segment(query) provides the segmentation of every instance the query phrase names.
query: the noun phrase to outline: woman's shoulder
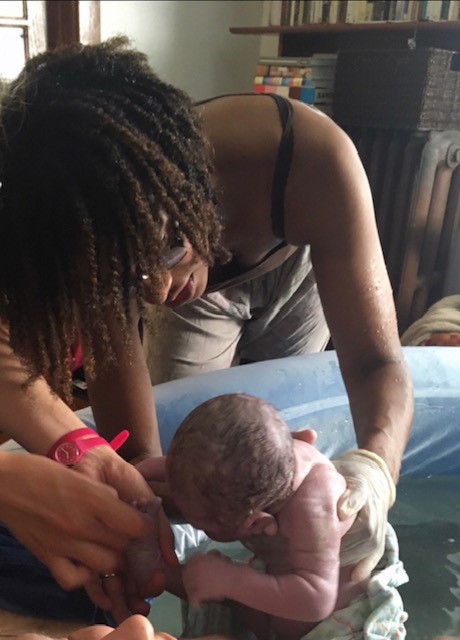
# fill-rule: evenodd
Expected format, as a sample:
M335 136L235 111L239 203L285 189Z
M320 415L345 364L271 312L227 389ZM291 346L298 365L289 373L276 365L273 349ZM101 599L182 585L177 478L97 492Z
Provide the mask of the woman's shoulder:
M267 94L229 94L206 99L196 103L194 107L201 118L211 143L216 147L224 147L261 153L265 154L270 147L279 143L282 127L281 104L290 105L294 133L295 151L294 162L318 156L327 156L331 153L340 155L349 153L349 139L343 130L331 119L318 110L298 101Z
M267 95L249 94L234 94L219 96L196 103L194 107L203 120L206 129L214 136L226 133L228 137L234 137L248 139L272 131L279 134L279 117L276 102Z
M231 95L221 96L196 104L195 108L202 122L205 132L213 151L213 160L218 171L235 170L249 171L253 167L272 166L275 160L281 135L280 121L275 102L254 94L240 95Z
M212 112L248 110L260 110L271 106L272 109L275 104L275 100L268 94L242 93L232 93L230 94L223 94L206 98L195 102L193 107L200 112Z

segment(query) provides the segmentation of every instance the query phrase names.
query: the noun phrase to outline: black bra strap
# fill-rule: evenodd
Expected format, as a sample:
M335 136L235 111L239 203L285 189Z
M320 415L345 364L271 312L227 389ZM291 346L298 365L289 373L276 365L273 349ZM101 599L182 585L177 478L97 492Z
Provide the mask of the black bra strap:
M291 103L282 96L273 93L259 94L252 94L243 93L239 94L226 94L195 102L195 105L202 105L220 98L235 96L244 96L249 95L269 97L275 100L279 112L282 128L282 135L276 160L272 190L271 205L271 213L272 229L275 236L284 240L284 201L285 191L292 161L293 147L293 129L292 125L293 115L293 111Z

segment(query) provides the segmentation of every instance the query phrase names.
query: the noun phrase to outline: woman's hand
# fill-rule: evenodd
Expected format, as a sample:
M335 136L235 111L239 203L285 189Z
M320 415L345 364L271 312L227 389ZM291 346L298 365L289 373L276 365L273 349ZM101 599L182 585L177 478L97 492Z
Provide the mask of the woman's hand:
M30 550L50 571L61 587L68 590L79 587L94 579L94 573L99 574L116 572L121 568L123 552L130 540L148 535L150 525L143 515L131 506L120 500L115 489L97 478L78 473L41 456L0 452L0 511L2 519L16 538Z
M80 473L99 480L114 488L121 499L130 504L143 499L148 501L152 500L152 491L140 472L133 466L124 460L109 447L96 447L86 453L74 468ZM167 565L175 566L178 562L174 549L174 537L167 519L162 511L160 510L158 532L158 543L163 558Z
M89 597L102 608L109 609L116 622L122 622L132 613L148 614L149 605L145 602L145 598L158 595L164 590L166 581L163 570L159 566L157 571L152 570L149 576L145 576L141 579L135 575L128 556L125 555L124 571L119 575L106 578L101 581L94 578L85 585ZM96 447L85 454L75 467L79 473L99 480L114 488L122 499L130 504L151 503L154 496L149 486L137 469L124 460L109 447ZM174 548L174 537L169 523L162 509L160 509L154 520L147 514L136 510L138 517L142 517L148 525L147 534L131 540L133 545L143 544L149 538L156 538L149 544L158 547L165 565L176 566L178 562Z
M343 520L356 515L355 521L342 540L340 557L342 566L355 565L352 574L352 579L357 583L368 576L378 563L384 552L388 510L394 503L396 495L395 485L384 461L374 453L361 449L346 452L337 459L332 461L338 472L343 475L347 483L347 489L339 501L338 506L339 519Z
M304 429L296 432L292 432L292 438L295 439L300 440L307 443L313 446L317 439L317 432L312 429Z

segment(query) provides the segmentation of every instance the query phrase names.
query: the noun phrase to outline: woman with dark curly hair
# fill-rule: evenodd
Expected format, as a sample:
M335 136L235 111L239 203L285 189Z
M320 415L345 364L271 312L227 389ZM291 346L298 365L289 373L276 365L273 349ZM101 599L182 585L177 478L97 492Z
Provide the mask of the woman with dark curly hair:
M189 99L182 92L158 80L140 53L127 50L125 40L114 40L99 47L74 47L60 52L43 54L29 61L2 99L0 141L0 307L1 329L0 360L0 427L28 450L74 466L82 475L62 473L54 463L38 458L29 461L30 478L21 458L0 452L9 497L0 496L0 515L15 535L47 565L60 584L68 589L88 580L86 568L109 574L120 564L117 555L130 539L148 530L140 515L115 497L100 481L113 486L123 500L129 502L151 491L138 472L95 435L62 401L71 399L71 369L68 356L77 333L83 346L86 377L94 390L95 419L119 431L127 425L133 431L123 453L131 459L140 447L136 429L150 434L149 453L160 453L149 378L138 333L139 314L145 294L151 302L162 303L182 272L226 255L220 244L220 231L205 138ZM98 400L100 396L110 405L108 419ZM200 296L206 284L197 278L196 291ZM27 515L16 514L22 498ZM108 604L101 593L94 598L101 604ZM98 481L92 489L88 477Z
M383 549L385 525L411 423L413 407L411 384L400 346L393 299L377 233L371 195L365 173L350 138L330 119L308 106L272 95L223 96L194 106L184 93L156 78L143 55L127 48L123 38L97 46L75 46L30 60L1 103L0 162L0 313L3 334L0 349L0 424L4 430L32 452L74 465L82 480L90 478L110 484L126 502L142 496L147 490L140 475L100 438L112 438L125 426L132 434L119 452L132 463L161 452L150 384L241 362L323 350L331 334L348 392L359 449L344 454L337 464L349 484L340 507L343 519L361 510L361 516L343 542L343 550L363 574L375 565ZM101 564L92 545L83 553L66 531L53 486L33 487L43 495L32 506L27 487L22 488L31 518L48 524L39 543L20 518L3 518L21 540L49 566L62 585L71 586L83 581L77 574L70 585L65 568L88 567L93 571L111 573L115 563ZM89 432L61 398L68 399L71 376L68 355L76 335L82 343L89 394L99 435ZM78 513L101 520L100 506L88 489L79 493ZM27 469L10 460L12 477L19 486ZM96 542L109 550L116 543L102 530ZM79 489L61 484L59 494L71 501ZM140 341L139 320L146 317L148 348ZM89 532L83 525L73 532L88 540ZM124 536L137 535L134 517ZM367 539L365 552L355 540ZM0 489L0 513L4 511Z

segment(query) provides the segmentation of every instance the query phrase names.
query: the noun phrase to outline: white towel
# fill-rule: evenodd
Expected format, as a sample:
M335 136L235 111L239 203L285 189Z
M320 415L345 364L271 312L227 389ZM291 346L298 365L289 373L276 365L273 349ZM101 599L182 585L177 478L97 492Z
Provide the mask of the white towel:
M454 295L443 298L431 306L423 316L412 324L403 334L401 338L401 344L405 346L416 346L437 333L460 333L460 295Z

